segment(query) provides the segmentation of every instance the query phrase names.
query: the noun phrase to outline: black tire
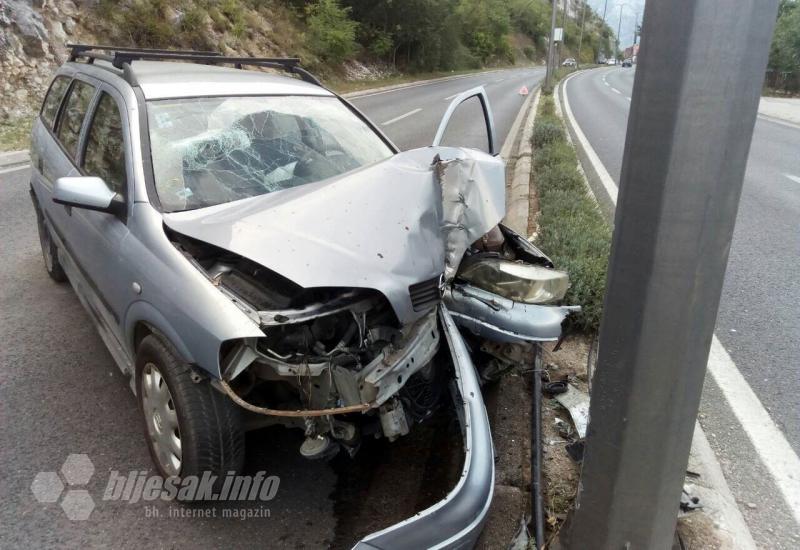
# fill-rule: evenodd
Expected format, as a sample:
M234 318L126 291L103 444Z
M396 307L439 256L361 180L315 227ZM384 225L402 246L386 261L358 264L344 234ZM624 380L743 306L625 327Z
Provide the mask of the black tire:
M43 216L39 208L35 205L38 232L45 268L49 276L55 281L61 283L67 281L67 277L58 259L58 255L57 248L50 235L50 233L44 222Z
M232 471L239 475L242 469L245 453L245 442L241 409L226 396L212 387L208 379L195 382L192 378L192 371L168 342L156 335L151 334L145 337L138 346L136 358L136 375L137 397L144 424L144 432L151 457L160 475L165 478L176 475L179 479L191 475L201 477L206 471L217 478L216 491L220 487L226 474ZM157 438L159 434L151 435L153 412L145 413L145 404L148 400L144 389L145 380L152 380L144 373L153 371L153 367L157 368L168 388L177 418L181 451L180 466L177 474L166 469L159 456Z

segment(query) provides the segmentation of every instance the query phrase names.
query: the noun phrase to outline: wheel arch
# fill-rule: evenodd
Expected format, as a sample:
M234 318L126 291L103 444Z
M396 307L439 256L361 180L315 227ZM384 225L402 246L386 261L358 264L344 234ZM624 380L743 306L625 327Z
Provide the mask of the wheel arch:
M154 334L166 340L175 350L183 361L190 364L195 363L195 359L183 339L171 326L164 316L152 305L143 301L137 301L130 306L125 317L125 327L126 343L130 351L131 357L135 357L138 345L147 335Z

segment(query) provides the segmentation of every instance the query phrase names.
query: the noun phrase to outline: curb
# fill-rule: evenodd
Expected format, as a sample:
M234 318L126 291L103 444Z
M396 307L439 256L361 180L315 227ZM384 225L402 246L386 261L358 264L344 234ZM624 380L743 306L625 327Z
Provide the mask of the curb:
M19 150L21 151L0 152L0 170L5 171L13 171L14 169L23 167L30 163L29 150Z
M507 163L514 160L514 165L510 183L506 190L506 200L507 204L504 224L522 235L528 236L528 232L530 217L530 182L532 150L531 138L541 92L541 86L537 86L536 93L532 93L520 111L504 146L501 155ZM519 134L520 139L515 155L510 154Z
M482 533L474 548L481 550L506 550L519 531L521 522L526 525L530 507L530 425L531 395L525 381L514 375L504 375L486 394L487 410L494 440L496 465L494 497ZM500 155L508 165L515 161L512 171L507 168L507 182L506 191L507 211L503 223L516 230L521 227L520 234L526 235L530 208L528 200L532 150L531 139L541 89L538 85L522 105L502 147ZM526 427L522 430L509 418L516 418L521 415L524 420L521 424Z
M708 517L721 549L733 549L756 550L756 545L732 494L718 461L699 423L696 423L689 459L688 469L700 475L695 480L685 485L692 490L693 495L700 497L703 507L700 513ZM571 111L567 94L562 92L571 78L584 71L576 71L560 82L555 88L555 99L556 107L568 130L568 136L575 147L580 164L588 169L582 171L587 183L612 229L617 199L617 189L614 182L580 128Z

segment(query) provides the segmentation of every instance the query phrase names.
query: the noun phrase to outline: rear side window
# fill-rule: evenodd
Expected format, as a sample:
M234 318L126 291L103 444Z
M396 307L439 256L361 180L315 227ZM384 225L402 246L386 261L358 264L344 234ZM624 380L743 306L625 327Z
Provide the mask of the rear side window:
M59 106L70 81L69 78L62 76L57 76L51 85L43 104L41 115L44 122L49 128L53 128L53 124L58 111Z
M88 175L101 177L112 190L124 196L126 192L126 176L123 133L121 116L116 103L110 95L104 92L101 97L93 116L87 139L83 165L85 171Z
M62 112L58 123L57 136L66 150L74 159L77 155L77 150L81 127L89 105L94 93L94 87L84 82L76 80L69 92L65 106Z

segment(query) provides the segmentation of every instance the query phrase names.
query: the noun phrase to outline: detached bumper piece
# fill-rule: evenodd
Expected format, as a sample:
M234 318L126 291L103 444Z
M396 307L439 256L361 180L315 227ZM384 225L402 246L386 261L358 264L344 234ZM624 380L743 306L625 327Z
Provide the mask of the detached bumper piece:
M564 306L532 305L514 301L470 285L454 285L444 292L444 302L450 311L453 318L458 325L481 337L498 342L543 341L554 341L559 339L562 331L562 322L570 313L580 311L580 306Z
M368 536L355 545L355 550L416 550L426 548L449 549L472 548L481 532L492 499L494 486L494 454L489 422L480 391L478 378L467 349L451 315L445 307L440 307L440 318L444 335L448 343L454 365L456 388L453 395L462 429L465 457L461 478L455 487L442 501L404 521Z

